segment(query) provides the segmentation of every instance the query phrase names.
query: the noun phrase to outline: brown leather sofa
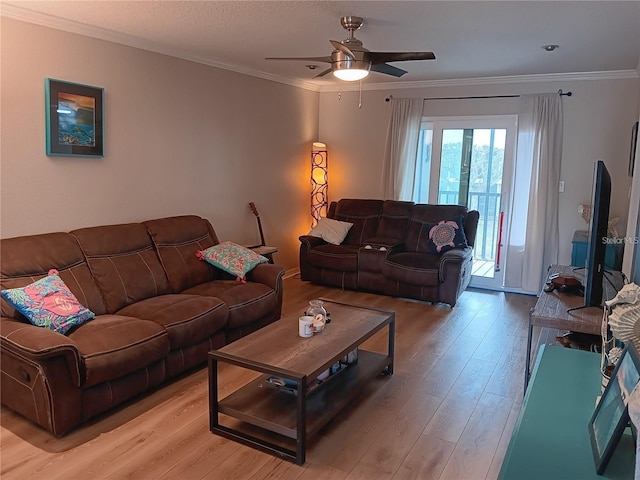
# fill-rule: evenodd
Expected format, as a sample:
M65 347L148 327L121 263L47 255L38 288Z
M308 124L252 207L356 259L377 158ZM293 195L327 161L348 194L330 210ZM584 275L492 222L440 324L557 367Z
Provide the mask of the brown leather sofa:
M376 199L343 199L330 204L327 218L353 223L341 245L333 245L317 237L306 235L300 237L300 265L301 279L319 284L339 287L343 289L363 290L395 296L448 304L454 306L458 298L468 285L471 277L472 253L480 213L457 205L435 205ZM428 234L425 230L427 225L461 215L468 248L452 249L440 255L431 253L428 246Z
M80 303L96 314L96 318L74 328L65 335L33 325L2 298L0 324L0 397L3 404L57 436L137 395L161 385L164 381L206 362L207 353L279 319L282 307L284 269L272 264L260 264L247 274L247 283L237 282L234 277L196 258L195 251L220 243L209 220L194 216L178 216L137 223L83 228L67 233L54 233L4 239L0 241L0 282L2 289L21 287L47 275L49 269L55 269Z

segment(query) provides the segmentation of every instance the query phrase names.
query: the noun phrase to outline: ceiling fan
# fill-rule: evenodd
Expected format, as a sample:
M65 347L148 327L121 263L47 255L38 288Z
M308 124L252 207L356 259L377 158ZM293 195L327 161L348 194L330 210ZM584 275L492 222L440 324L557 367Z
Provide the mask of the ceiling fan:
M330 56L318 57L267 57L266 60L298 60L329 63L331 67L318 74L314 78L322 77L331 72L339 79L347 81L355 81L366 77L372 71L389 75L396 77L400 77L408 72L385 62L393 62L415 60L432 60L436 58L433 52L372 52L363 47L363 43L354 36L354 32L363 25L363 18L355 16L346 16L341 18L341 24L348 33L348 37L341 42L330 39L331 44L335 49Z

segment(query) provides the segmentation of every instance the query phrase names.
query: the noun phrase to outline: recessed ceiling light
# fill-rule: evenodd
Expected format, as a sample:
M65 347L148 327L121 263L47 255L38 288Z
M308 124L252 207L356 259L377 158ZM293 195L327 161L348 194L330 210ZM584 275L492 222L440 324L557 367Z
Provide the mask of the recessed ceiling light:
M541 48L548 52L551 52L559 48L559 45L553 44L549 44L547 45L543 45Z
M309 64L311 65L306 65L306 69L307 68L310 70L314 70L318 68L318 66L317 65Z

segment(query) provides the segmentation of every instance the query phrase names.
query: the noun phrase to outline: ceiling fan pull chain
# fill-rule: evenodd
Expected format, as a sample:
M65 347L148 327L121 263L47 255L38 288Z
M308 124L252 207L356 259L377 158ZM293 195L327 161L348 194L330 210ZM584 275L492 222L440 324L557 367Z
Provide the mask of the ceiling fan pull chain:
M362 107L362 80L360 80L359 83L359 101L358 108L361 109Z
M337 97L338 97L338 101L341 101L341 92L338 92Z

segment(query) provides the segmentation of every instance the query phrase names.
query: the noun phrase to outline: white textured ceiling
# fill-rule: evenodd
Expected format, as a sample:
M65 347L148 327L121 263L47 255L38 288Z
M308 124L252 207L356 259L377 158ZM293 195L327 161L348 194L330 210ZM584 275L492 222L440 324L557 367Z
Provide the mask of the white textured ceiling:
M364 16L365 24L355 35L372 51L434 51L437 60L394 63L409 72L399 79L373 72L365 81L369 83L423 82L493 77L583 73L588 72L632 72L638 70L640 55L640 1L269 1L25 1L1 0L0 5L2 15L185 58L266 78L313 87L336 85L332 76L313 80L315 74L327 67L324 63L314 72L304 66L312 62L266 61L267 56L327 56L333 51L328 39L343 40L347 35L338 22L342 15ZM553 52L544 52L541 45L557 44L561 47Z

